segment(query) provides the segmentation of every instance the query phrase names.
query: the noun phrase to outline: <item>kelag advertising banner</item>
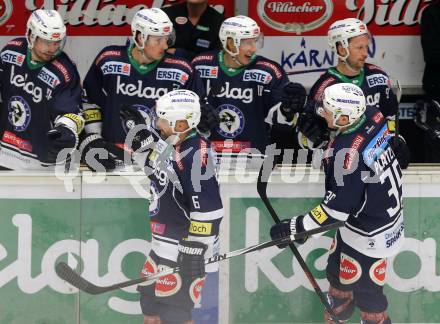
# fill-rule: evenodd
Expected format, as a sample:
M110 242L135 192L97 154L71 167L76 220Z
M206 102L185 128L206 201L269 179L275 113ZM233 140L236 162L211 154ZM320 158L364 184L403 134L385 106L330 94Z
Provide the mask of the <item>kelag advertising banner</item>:
M249 15L257 21L265 35L265 45L261 53L278 62L294 80L301 82L309 87L313 84L324 70L337 63L333 53L329 49L326 36L329 26L337 20L352 17L359 18L365 22L373 37L369 52L371 62L380 66L394 79L399 79L404 87L421 87L421 81L424 65L420 40L420 18L424 8L432 1L428 0L399 0L393 1L371 0L303 0L287 1L265 0L248 0Z

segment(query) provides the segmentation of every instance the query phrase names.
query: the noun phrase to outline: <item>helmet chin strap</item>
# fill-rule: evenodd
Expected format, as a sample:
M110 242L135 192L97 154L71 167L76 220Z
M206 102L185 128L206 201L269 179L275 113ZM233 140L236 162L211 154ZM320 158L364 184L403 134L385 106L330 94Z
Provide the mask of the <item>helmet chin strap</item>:
M358 74L360 71L360 69L354 68L350 63L348 60L348 58L344 59L346 60L342 60L342 63L351 71Z

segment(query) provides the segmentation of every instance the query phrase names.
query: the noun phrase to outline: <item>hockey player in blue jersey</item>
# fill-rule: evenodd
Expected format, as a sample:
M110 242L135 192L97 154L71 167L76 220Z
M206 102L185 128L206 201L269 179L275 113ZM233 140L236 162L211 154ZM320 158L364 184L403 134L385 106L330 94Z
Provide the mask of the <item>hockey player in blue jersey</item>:
M268 134L270 126L293 127L293 113L288 109L280 109L280 101L284 95L284 86L288 83L288 79L282 68L275 62L256 54L257 48L262 40L259 27L253 19L245 16L237 16L226 19L221 26L219 34L224 50L207 52L194 57L192 63L203 81L208 94L213 89L221 89L214 94L211 93L209 101L218 110L220 117L220 126L209 136L216 152L248 152L255 149L264 154L266 146L269 141Z
M299 144L307 149L313 142L315 147L328 138L325 123L322 119L315 115L313 109L316 101L322 94L325 88L335 83L348 82L359 86L365 94L367 107L374 107L380 110L387 119L391 131L395 130L395 119L398 113L398 103L396 97L391 88L390 78L383 69L375 65L366 63L371 36L366 25L360 20L352 17L332 23L328 31L328 44L336 56L338 61L337 65L327 70L315 83L311 88L305 113L301 114L298 119ZM402 168L406 168L409 163L409 150L402 136L394 138L393 145Z
M191 312L194 304L199 302L201 290L205 280L205 271L209 273L218 271L218 264L204 265L204 258L209 258L218 252L219 227L223 216L223 209L209 142L196 131L201 115L199 97L192 91L182 89L169 92L159 99L155 107L155 117L153 123L161 134L156 136L143 129L142 136L135 138L149 147L146 167L151 183L150 187L151 197L149 208L150 222L152 235L151 250L140 275L148 276L169 267L179 266L181 272L159 278L155 283L138 286L141 297L140 301L145 323L152 324L168 323L169 324L192 323ZM123 119L126 124L143 124L142 117L129 109L123 109ZM138 151L141 144L134 141L126 144ZM130 117L138 115L137 119Z
M80 79L76 67L63 51L66 35L66 28L61 17L56 10L37 10L32 13L27 22L26 37L18 38L9 41L0 53L0 89L2 101L0 115L0 165L3 169L24 170L52 170L55 163L63 164L69 155L74 150L78 142L78 135L83 129L84 122L80 114L81 96Z
M122 46L107 46L99 53L90 68L84 80L84 86L87 102L84 109L86 135L79 148L85 157L85 162L94 170L112 170L118 165L122 165L126 130L120 120L119 115L122 106L132 106L144 113L147 119L157 99L161 96L174 89L190 89L204 97L204 89L202 83L188 61L165 53L173 39L173 26L167 15L160 9L156 8L138 10L131 22L132 42Z
M327 87L317 102L318 110L333 133L324 154L325 189L326 193L321 203L306 214L283 220L271 228L270 235L274 239L326 225L336 221L345 221L345 227L338 230L331 247L326 271L330 286L328 294L329 303L337 316L343 321L350 319L355 307L359 307L362 324L388 324L392 322L386 312L388 301L382 290L386 280L387 258L396 254L404 242L404 226L402 210L402 173L394 152L390 144L392 137L383 114L373 106L366 110L365 98L360 88L352 83L339 83ZM333 323L326 312L325 317L326 323Z

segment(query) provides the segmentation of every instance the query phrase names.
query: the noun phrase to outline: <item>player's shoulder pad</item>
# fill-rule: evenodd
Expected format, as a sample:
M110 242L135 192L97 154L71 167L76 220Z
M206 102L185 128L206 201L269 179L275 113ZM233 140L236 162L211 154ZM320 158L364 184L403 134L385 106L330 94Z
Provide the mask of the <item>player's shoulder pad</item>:
M206 167L208 162L210 146L209 142L204 138L198 135L195 136L187 139L176 149L176 161L177 165L180 170L184 170L186 168L192 168L194 162L199 161L201 167Z
M218 51L211 51L195 56L191 62L193 66L201 64L210 64L215 63L215 60L218 55Z
M321 96L325 89L331 85L335 84L339 82L336 77L333 76L327 72L323 74L322 74L312 87L309 94L309 98L313 100L318 100Z
M105 47L100 51L95 60L95 65L100 65L109 60L117 60L121 58L127 49L127 46L123 46L111 45Z
M9 48L15 48L16 50L20 48L26 48L27 46L27 42L25 38L23 37L17 37L19 38L15 38L7 42L5 46L4 45L4 49Z
M50 62L51 71L55 73L60 79L66 83L68 83L79 78L78 72L76 66L67 55L63 52L57 57L57 58Z
M259 55L255 58L254 62L253 66L254 66L259 69L266 71L272 74L272 76L276 77L277 79L281 79L285 73L279 64L276 62Z
M364 147L367 143L366 135L362 132L355 132L345 136L337 136L333 144L334 151L332 155L336 156L340 150L346 150L343 163L343 168L349 170L356 166L361 162L362 158L361 152L362 152Z
M372 73L379 73L384 75L388 77L388 74L380 67L376 65L370 63L366 63L365 65L365 69L367 73L367 74Z
M25 61L26 57L27 49L27 43L25 38L16 38L11 40L2 48L1 53L1 58L2 62L22 66Z
M162 61L164 64L180 68L180 69L185 70L190 73L194 72L189 61L183 58L178 57L167 54L166 54L162 60Z

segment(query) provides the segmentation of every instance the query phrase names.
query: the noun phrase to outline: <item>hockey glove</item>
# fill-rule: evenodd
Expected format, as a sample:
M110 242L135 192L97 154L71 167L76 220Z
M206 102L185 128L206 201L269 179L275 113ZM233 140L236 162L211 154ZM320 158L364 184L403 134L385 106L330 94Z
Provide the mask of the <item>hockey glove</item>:
M330 132L324 119L318 116L313 113L306 112L300 114L297 121L297 129L305 136L311 141L313 142L315 147L319 147L321 143L329 140Z
M179 266L182 277L188 277L192 279L205 277L205 268L204 255L207 249L207 245L203 243L196 241L190 241L183 239L179 240L178 250L177 265Z
M216 129L219 125L220 121L219 113L218 112L212 105L204 103L201 103L201 118L197 128L200 132L204 134L208 133L212 130Z
M391 147L393 150L399 163L401 169L406 169L408 166L410 162L410 151L408 146L406 143L405 139L400 135L398 136L393 136L393 137L390 142Z
M51 163L56 163L58 155L60 151L67 148L73 151L78 143L78 136L74 131L67 127L62 125L58 125L52 129L47 132L48 140L48 148L46 162Z
M299 83L288 82L284 87L283 92L281 98L281 104L280 108L281 112L285 117L287 122L291 122L293 119L295 114L303 111L306 101L307 97L305 88Z
M132 140L131 143L127 143L133 151L140 152L146 151L147 149L151 149L154 141L151 131L144 127L136 131ZM121 108L120 113L120 117L122 121L126 127L126 129L130 130L139 125L146 125L146 121L144 117L135 107L125 105Z
M100 171L102 165L106 171L110 171L115 169L116 165L117 156L113 153L109 152L108 148L109 144L98 134L88 134L83 140L80 146L81 157L82 159L92 171ZM90 155L88 153L91 151Z
M270 235L273 241L285 237L290 237L295 234L304 231L303 221L304 215L300 215L289 219L285 219L278 223L272 226L270 230ZM277 245L280 249L282 249L288 246L290 242L288 242ZM296 243L301 244L306 242L307 238L302 238L304 239L295 240Z

